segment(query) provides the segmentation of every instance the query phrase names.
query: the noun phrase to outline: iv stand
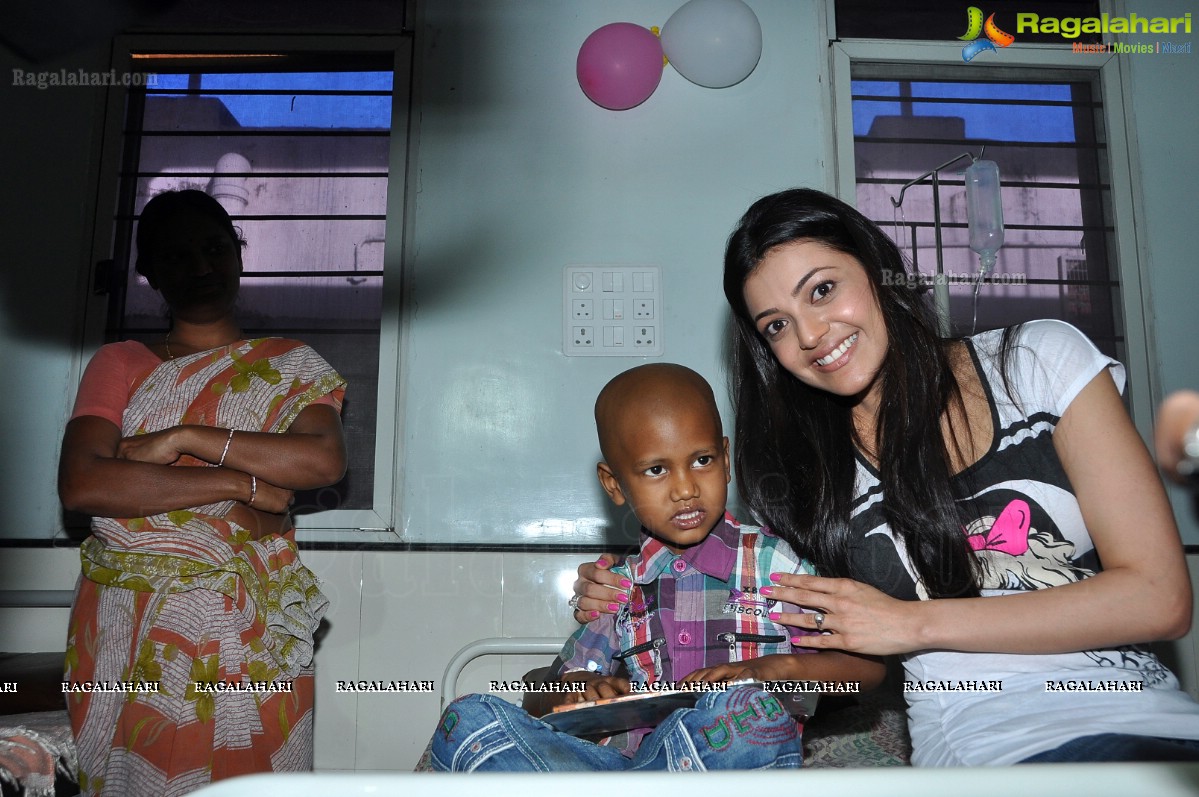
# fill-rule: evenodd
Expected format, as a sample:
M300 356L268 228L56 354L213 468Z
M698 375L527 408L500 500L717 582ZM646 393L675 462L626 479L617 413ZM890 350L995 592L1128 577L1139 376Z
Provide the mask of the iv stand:
M939 190L939 172L965 158L969 158L972 162L982 158L985 150L983 145L977 157L967 152L947 161L903 185L900 190L898 199L891 197L892 206L897 209L902 206L904 194L908 188L931 177L933 200L936 265L936 275L933 282L934 303L937 311L939 331L942 337L948 337L950 333L950 315L948 282L944 278L944 271Z

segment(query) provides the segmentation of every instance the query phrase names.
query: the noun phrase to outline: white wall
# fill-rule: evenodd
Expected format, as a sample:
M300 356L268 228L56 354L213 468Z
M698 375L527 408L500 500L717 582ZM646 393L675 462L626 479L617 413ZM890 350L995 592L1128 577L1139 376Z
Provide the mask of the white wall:
M816 2L750 0L764 30L764 58L748 81L727 90L701 89L668 68L656 93L641 107L617 114L586 101L574 80L574 58L585 35L611 21L661 25L680 0L569 3L547 0L487 4L439 0L426 3L417 41L419 116L411 249L411 327L402 364L407 388L398 527L407 537L431 540L482 539L518 525L610 519L594 481L595 444L589 408L601 384L637 359L565 358L560 354L560 270L570 262L651 263L662 267L665 295L665 360L683 362L705 373L723 395L721 257L724 239L740 212L758 195L792 185L830 186L827 54ZM572 628L557 583L585 556L568 554L344 552L306 553L331 599L330 630L318 653L318 767L330 769L407 769L414 763L437 718L437 696L338 696L333 682L355 678L439 680L448 658L466 641L493 635L564 635ZM79 326L68 307L80 306L91 236L90 201L103 92L91 89L32 90L2 85L5 163L0 358L11 387L0 395L0 425L7 450L0 466L0 521L9 532L44 538L59 522L53 479L57 448L78 371ZM1199 55L1134 62L1129 83L1130 128L1138 137L1144 248L1150 268L1158 376L1165 387L1198 385L1196 287L1189 234L1199 226L1191 196ZM76 549L0 549L0 582L7 588L70 589L77 571ZM0 650L61 650L66 610L0 610ZM477 690L491 677L515 677L536 660L472 664L463 684ZM1193 636L1184 643L1181 670L1191 690L1198 693ZM62 67L107 68L103 53L71 57ZM1161 2L1152 13L1184 12L1182 2ZM4 54L0 83L21 63Z

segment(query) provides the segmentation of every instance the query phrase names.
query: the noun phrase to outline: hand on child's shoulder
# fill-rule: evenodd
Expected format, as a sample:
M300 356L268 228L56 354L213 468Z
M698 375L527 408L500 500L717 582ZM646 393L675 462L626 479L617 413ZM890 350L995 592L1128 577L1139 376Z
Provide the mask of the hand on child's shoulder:
M604 553L595 562L585 562L578 567L578 577L573 586L575 597L573 603L575 607L574 616L577 622L584 624L604 614L612 614L619 608L619 604L627 602L629 588L632 584L625 574L611 570L622 558L615 553Z

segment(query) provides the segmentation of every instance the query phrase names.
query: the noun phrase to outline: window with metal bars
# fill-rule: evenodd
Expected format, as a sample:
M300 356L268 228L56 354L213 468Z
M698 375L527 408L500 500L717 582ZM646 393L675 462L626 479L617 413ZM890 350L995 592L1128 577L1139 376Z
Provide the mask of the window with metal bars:
M1080 327L1103 351L1122 360L1125 354L1120 307L1102 108L1093 72L1004 70L1002 77L980 78L980 74L938 65L858 63L851 68L854 150L858 208L891 234L926 283L947 281L952 332L960 335L1037 318L1059 318ZM897 208L902 187L941 164L967 153L997 162L1001 176L1005 239L995 271L983 279L974 298L979 259L970 251L963 172L970 157L940 173L936 182L928 178L909 186ZM938 223L944 276L936 275Z
M349 510L360 518L317 526L379 526L378 521L360 519L377 505L376 452L385 248L395 53L257 53L238 56L133 52L132 61L156 76L149 86L129 92L125 102L118 204L113 226L113 260L97 276L97 289L107 291L106 339L160 340L167 328L165 304L134 269L136 223L142 207L155 195L167 190L196 189L207 191L227 209L246 243L238 316L247 337L270 336L296 337L314 347L349 383L343 414L349 457L348 475L336 486L296 497L298 511Z

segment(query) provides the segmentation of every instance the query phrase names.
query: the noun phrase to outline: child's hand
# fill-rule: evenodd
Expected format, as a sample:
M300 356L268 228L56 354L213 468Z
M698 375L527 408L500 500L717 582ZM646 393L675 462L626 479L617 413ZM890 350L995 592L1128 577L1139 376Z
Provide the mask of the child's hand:
M724 683L743 680L774 681L779 680L797 680L799 676L794 654L774 654L747 661L736 662L698 669L685 677L682 682L699 682Z
M581 702L617 697L628 694L632 691L628 678L613 676L602 676L594 679L589 682Z
M602 676L592 672L576 671L562 675L560 681L564 683L581 683L587 685L583 691L526 693L522 706L533 716L542 716L551 712L556 707L562 705L572 705L609 697L616 697L630 693L631 689L628 679L611 676Z
M610 568L620 560L620 555L611 553L603 553L596 562L585 562L578 567L578 578L573 586L575 597L572 601L575 608L574 617L578 623L586 623L604 613L610 614L615 613L619 605L628 601L628 589L633 585L629 579L611 572Z
M631 693L630 681L626 678L615 676L604 676L589 672L573 672L562 676L561 681L566 682L582 682L587 684L585 691L569 693L572 698L562 701L566 703L578 703L622 696Z
M564 693L565 698L556 702L560 704L569 704L586 702L595 700L622 696L631 692L630 682L627 678L614 676L604 676L589 672L579 671L565 674L560 678L564 682L581 682L587 684L585 691Z

